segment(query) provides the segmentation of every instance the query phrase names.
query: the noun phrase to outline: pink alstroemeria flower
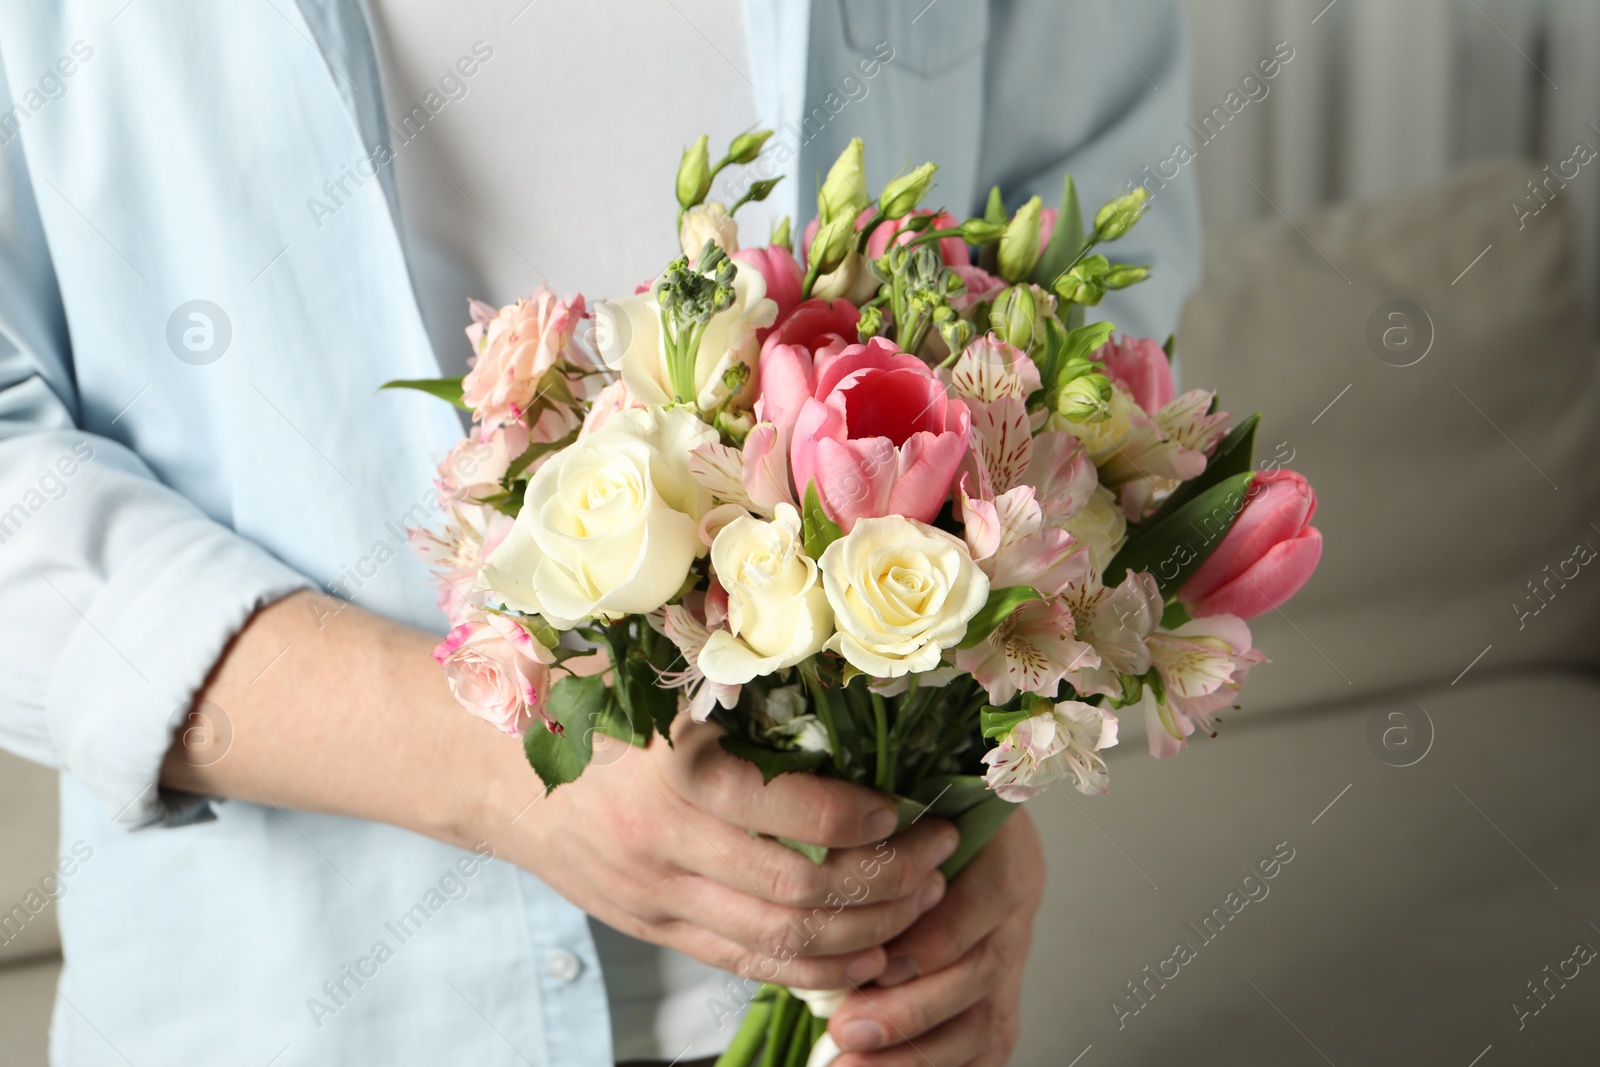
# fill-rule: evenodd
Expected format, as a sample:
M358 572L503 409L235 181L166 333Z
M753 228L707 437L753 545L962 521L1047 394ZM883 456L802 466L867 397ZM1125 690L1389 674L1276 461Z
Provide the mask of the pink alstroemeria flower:
M1107 376L1125 387L1139 407L1153 416L1175 398L1175 385L1170 363L1161 345L1152 339L1125 336L1110 340L1097 349L1092 357L1105 365Z
M1228 614L1247 620L1281 606L1303 587L1319 563L1322 544L1321 532L1309 524L1316 510L1316 496L1306 479L1295 471L1283 469L1257 473L1249 491L1249 499L1229 531L1177 594L1194 617Z
M972 423L963 401L949 397L926 363L880 337L866 344L849 346L817 370L810 396L764 394L762 403L798 411L791 437L791 467L798 495L813 479L826 512L848 532L859 518L895 515L930 523L948 498L951 483L968 448ZM771 388L763 375L764 390Z

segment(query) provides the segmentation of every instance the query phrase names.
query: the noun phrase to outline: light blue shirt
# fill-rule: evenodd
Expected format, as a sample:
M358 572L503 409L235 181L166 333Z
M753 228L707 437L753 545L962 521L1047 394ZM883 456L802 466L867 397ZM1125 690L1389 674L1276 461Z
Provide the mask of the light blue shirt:
M321 586L376 612L437 631L442 624L423 570L405 548L403 527L435 521L429 477L462 428L450 408L426 396L374 390L382 380L460 372L432 350L412 286L387 167L348 182L338 212L319 220L306 202L349 168L359 173L385 131L371 40L359 9L337 0L138 1L9 5L0 15L0 629L0 745L62 770L62 852L91 853L66 882L59 910L66 958L51 1037L54 1064L471 1064L598 1065L612 1061L605 986L585 915L527 872L384 825L237 801L221 804L160 791L155 781L173 730L226 643L256 608L300 587ZM1015 203L1037 191L1054 204L1063 171L1073 170L1091 211L1181 137L1188 73L1175 9L1152 5L1133 15L1112 4L751 0L749 35L763 116L796 124L794 176L820 171L851 135L868 138L873 182L929 157L943 163L939 200L972 211L993 182ZM1164 337L1198 268L1192 175L1167 187L1117 258L1159 264L1158 280L1107 303L1110 314L1139 332ZM894 52L863 93L850 85L879 41Z

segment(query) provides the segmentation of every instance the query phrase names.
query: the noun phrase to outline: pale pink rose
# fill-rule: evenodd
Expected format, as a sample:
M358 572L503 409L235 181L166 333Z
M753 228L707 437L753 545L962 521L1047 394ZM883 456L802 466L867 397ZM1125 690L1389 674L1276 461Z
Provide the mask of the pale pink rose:
M434 651L433 656L442 667L454 696L464 709L506 733L521 734L542 718L549 729L558 730L558 725L546 716L546 705L551 681L549 667L554 658L521 624L504 615L488 613L454 627Z
M1170 363L1161 345L1152 339L1123 336L1120 340L1115 338L1105 343L1094 353L1093 358L1105 365L1107 376L1125 387L1139 407L1152 416L1175 398L1175 386Z
M880 337L848 347L818 371L810 397L764 395L764 401L779 401L784 411L800 410L792 431L791 464L797 495L814 479L825 510L848 532L859 518L893 515L930 523L948 498L952 481L967 450L971 432L971 416L962 400L950 398L927 364Z
M434 481L443 502L477 501L500 490L500 484L512 462L523 454L530 442L530 429L522 422L511 422L482 435L469 435L458 442L439 465Z
M1215 549L1177 593L1194 617L1230 614L1247 620L1283 605L1309 580L1320 559L1322 540L1320 532L1309 524L1316 510L1316 496L1306 479L1295 471L1284 469L1256 473L1242 511Z
M766 295L778 305L778 322L782 322L801 302L803 271L790 250L778 245L743 249L734 254L732 258L749 264L757 269L766 281Z
M500 309L487 323L481 321L479 309L474 305L475 322L465 330L475 352L471 368L463 381L463 402L472 409L484 433L506 423L519 420L535 399L541 378L561 357L586 309L582 295L564 301L542 285L531 297Z

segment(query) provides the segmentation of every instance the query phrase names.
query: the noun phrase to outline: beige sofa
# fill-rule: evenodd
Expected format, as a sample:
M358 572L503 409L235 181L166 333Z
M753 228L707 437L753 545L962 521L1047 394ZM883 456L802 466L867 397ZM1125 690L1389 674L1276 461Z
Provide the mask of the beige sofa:
M1052 879L1030 965L1018 1065L1097 1067L1179 1062L1189 1065L1590 1064L1600 1061L1600 967L1574 962L1579 941L1600 949L1600 782L1590 761L1600 749L1600 683L1595 677L1600 569L1584 567L1534 615L1528 582L1546 582L1585 537L1599 549L1600 483L1591 471L1600 441L1600 369L1572 274L1569 233L1561 201L1520 232L1504 203L1527 175L1501 166L1403 200L1211 237L1205 286L1190 306L1179 342L1186 384L1217 386L1227 409L1264 412L1261 455L1283 442L1318 489L1326 547L1322 571L1285 613L1257 620L1256 638L1274 659L1253 677L1245 709L1173 761L1152 761L1134 721L1112 759L1113 792L1097 799L1053 792L1030 807L1048 848ZM7 1067L42 1065L58 943L49 909L0 950L0 1058ZM22 899L52 867L55 807L52 775L0 755L0 908ZM1374 310L1397 298L1424 308L1436 334L1422 362L1403 368L1378 359L1365 337Z

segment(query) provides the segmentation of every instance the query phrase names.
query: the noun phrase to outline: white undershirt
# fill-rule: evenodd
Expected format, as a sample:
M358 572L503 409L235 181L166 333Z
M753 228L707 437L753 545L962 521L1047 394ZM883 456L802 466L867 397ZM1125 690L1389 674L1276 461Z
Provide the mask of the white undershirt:
M755 125L757 112L741 0L585 0L581 3L517 0L454 0L447 4L402 0L370 0L408 257L428 328L446 373L460 373L466 358L467 295L504 305L544 282L563 295L580 292L590 299L628 294L676 255L674 177L683 148L702 132L710 133L713 157L738 133ZM717 1029L707 1002L720 997L724 974L680 954L633 940L592 921L606 979L617 1059L695 1057L721 1051L732 1032ZM747 243L759 243L768 230L763 211L740 211Z

